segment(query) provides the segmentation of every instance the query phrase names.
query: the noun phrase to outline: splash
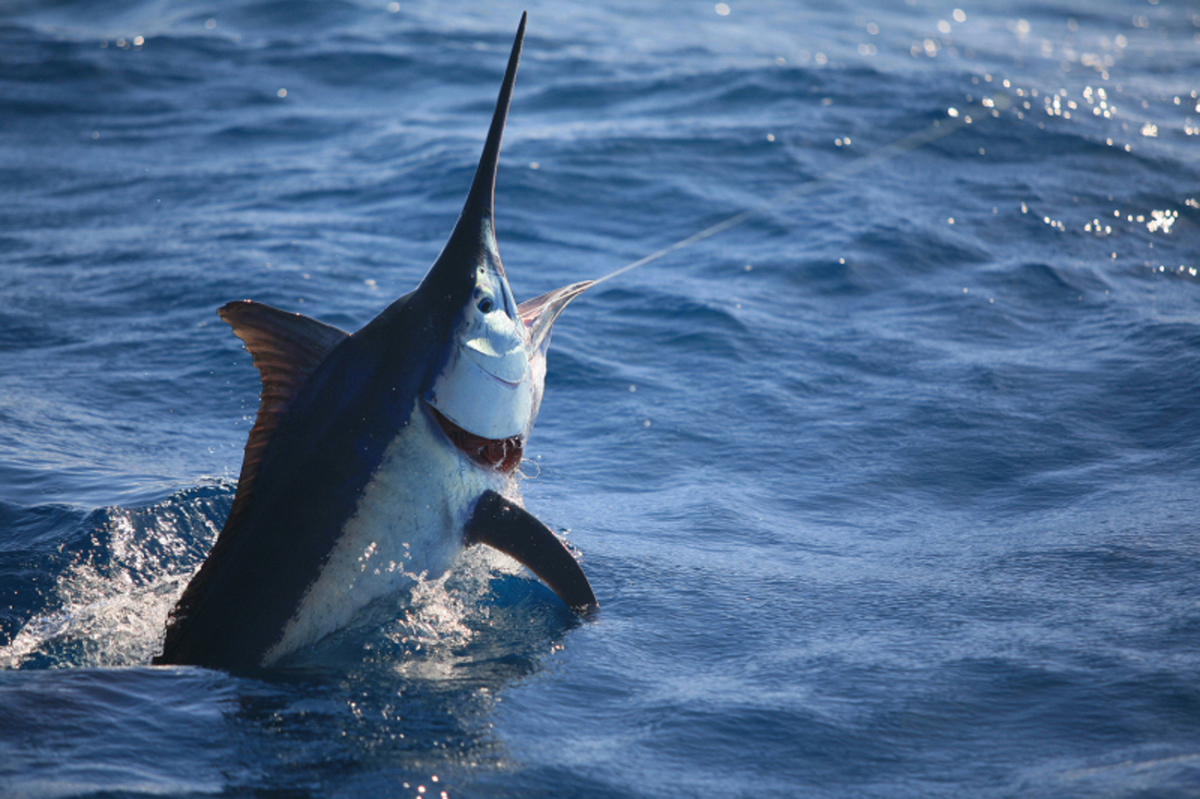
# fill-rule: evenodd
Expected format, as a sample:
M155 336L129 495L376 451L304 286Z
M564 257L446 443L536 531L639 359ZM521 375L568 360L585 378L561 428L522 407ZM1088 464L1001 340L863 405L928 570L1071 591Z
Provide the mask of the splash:
M397 675L408 679L441 680L452 678L475 659L468 651L478 638L478 631L487 627L493 610L485 600L495 574L520 574L525 569L510 558L487 547L474 547L463 551L456 565L439 578L418 577L402 613L382 628L382 636L395 648L389 658Z
M92 529L86 543L57 578L50 607L28 621L7 646L0 648L0 666L12 669L144 665L159 648L168 613L210 547L229 508L230 487L199 487L176 494L162 503L143 509L105 508L91 513L83 523Z

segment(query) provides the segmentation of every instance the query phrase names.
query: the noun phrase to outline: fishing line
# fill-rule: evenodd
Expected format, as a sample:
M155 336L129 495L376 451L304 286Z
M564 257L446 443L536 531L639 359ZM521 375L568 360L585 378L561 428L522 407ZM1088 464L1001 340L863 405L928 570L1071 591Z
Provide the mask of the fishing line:
M744 210L592 281L588 287L604 282L721 233L759 215L765 215L777 208L798 198L827 188L849 177L859 174L954 133L976 120L969 112L979 108L986 114L1007 109L1010 103L1009 98L1001 93L991 99L994 109L984 104L969 105L963 110L952 109L948 117L886 145L873 152L850 161L831 170L822 176L782 192L752 208Z

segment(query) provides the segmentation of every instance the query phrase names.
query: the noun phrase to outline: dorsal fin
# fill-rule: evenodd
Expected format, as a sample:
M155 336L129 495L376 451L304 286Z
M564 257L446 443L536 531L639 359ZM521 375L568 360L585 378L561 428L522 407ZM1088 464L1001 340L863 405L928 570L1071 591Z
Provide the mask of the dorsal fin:
M260 373L263 386L258 414L245 447L237 492L225 529L232 529L247 503L266 447L296 392L305 385L315 370L348 335L342 330L297 313L291 313L249 300L231 302L219 309L218 313L244 343Z

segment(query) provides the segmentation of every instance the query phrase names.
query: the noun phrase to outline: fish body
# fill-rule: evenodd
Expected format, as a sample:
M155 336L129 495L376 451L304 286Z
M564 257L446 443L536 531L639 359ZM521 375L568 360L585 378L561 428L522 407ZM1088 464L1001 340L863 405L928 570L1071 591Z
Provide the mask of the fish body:
M598 606L593 591L575 559L550 529L524 510L515 498L516 472L541 403L551 326L564 307L592 283L577 283L517 305L508 282L494 234L494 190L501 140L526 27L523 15L480 162L464 208L446 246L419 286L354 334L253 301L230 302L218 312L250 350L263 381L260 411L248 439L232 511L208 558L186 588L168 622L160 664L192 664L235 669L271 666L351 623L364 607L409 585L418 577L445 574L465 546L487 543L524 563L572 607L584 613Z

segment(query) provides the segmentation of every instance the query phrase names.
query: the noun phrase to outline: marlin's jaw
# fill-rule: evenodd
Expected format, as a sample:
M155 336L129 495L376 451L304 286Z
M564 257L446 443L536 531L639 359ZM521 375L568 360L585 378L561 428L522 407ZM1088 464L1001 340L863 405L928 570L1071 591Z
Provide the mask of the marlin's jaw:
M455 325L449 358L424 399L449 442L480 467L505 473L513 471L522 461L524 443L533 427L545 371L537 371L531 361L530 331L522 320L502 269L489 260L476 269L475 284L468 301Z

